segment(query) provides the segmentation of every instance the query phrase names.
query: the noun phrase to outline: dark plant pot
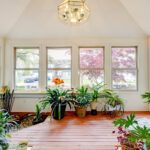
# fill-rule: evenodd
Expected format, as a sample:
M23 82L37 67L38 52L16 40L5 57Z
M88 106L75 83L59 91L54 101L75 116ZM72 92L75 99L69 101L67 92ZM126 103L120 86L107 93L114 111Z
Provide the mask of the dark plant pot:
M53 118L56 120L60 120L64 118L66 107L66 103L62 104L61 103L61 107L60 116L59 115L59 109L58 105L54 108L53 106L52 108L53 114ZM53 109L54 109L54 110L53 111Z
M92 115L96 116L97 114L97 110L91 110L91 115Z
M44 122L47 117L47 115L43 115L37 120L38 119L33 119L32 121L33 126L34 125Z

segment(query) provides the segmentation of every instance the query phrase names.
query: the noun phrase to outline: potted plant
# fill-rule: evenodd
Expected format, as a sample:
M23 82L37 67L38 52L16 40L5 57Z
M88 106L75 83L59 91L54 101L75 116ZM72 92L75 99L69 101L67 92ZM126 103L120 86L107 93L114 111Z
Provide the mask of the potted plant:
M145 126L143 127L139 126L137 121L135 119L135 114L129 114L131 115L126 117L128 118L124 119L124 118L117 119L114 121L113 122L114 126L117 126L118 128L118 136L117 138L121 145L122 149L123 150L149 150L150 148L150 129L149 129ZM112 132L115 133L115 131Z
M107 101L105 103L103 108L103 112L106 114L108 111L112 117L116 116L117 112L119 115L122 115L124 111L124 103L120 96L111 90L109 89L105 89L100 93L100 97L102 98L106 98Z
M0 150L8 150L9 146L14 147L12 148L18 149L18 147L9 142L8 141L6 137L10 138L12 136L8 133L12 127L17 125L17 124L14 120L12 116L6 111L4 110L0 110Z
M76 98L76 102L75 107L76 113L78 117L85 117L86 115L87 107L89 104L89 102L91 98L90 94L88 92L88 88L87 88L83 86L79 89L77 89Z
M68 104L71 110L71 103L73 103L72 99L71 99L69 94L69 90L62 90L64 89L59 86L64 83L64 81L60 79L57 78L52 81L56 84L56 88L55 89L47 88L47 94L46 98L40 101L40 102L42 105L42 109L45 109L47 105L50 105L51 111L51 117L52 115L54 119L59 120L63 118L65 114L66 105Z
M147 103L149 106L149 112L150 110L150 92L145 92L145 93L141 95L143 99L147 99L148 100L144 102Z
M47 117L47 115L42 115L41 113L41 109L37 103L36 105L36 113L34 119L32 120L32 124L35 125L43 122L43 120L44 122Z
M105 85L101 85L104 83L101 83L97 85L92 87L91 90L91 97L90 101L91 115L97 115L97 109L99 94L99 90Z
M14 94L14 90L11 92L9 87L7 86L3 86L1 90L2 94L1 95L2 107L10 113L12 109L14 101L13 94Z

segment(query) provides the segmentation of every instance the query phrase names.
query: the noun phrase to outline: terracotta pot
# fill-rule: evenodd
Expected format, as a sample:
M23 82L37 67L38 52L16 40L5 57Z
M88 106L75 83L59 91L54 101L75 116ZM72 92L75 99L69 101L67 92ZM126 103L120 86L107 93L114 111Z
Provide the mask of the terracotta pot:
M78 117L82 117L82 118L86 116L87 107L83 107L75 106L76 114Z
M137 148L130 148L125 145L121 145L122 149L123 150L137 150Z
M96 110L97 108L98 103L94 101L92 101L91 100L90 105L91 110Z

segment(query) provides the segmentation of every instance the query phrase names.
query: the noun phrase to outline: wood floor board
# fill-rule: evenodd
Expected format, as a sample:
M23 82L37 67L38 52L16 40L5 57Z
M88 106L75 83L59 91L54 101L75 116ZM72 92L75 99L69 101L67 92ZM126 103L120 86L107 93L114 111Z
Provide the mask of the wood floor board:
M85 118L79 118L73 113L71 114L67 113L65 117L61 120L54 120L50 122L50 118L47 118L45 122L31 127L27 128L11 133L13 137L9 140L14 143L18 143L24 141L29 141L29 145L32 146L32 150L115 150L115 145L118 145L116 135L112 134L112 131L117 129L115 128L114 128L112 123L114 119L113 119L108 116L102 116L100 112L97 116L86 115L88 116ZM141 118L145 117L150 118L150 113L144 112L139 112L141 113L137 113L137 118ZM127 113L122 117L126 117L129 113Z

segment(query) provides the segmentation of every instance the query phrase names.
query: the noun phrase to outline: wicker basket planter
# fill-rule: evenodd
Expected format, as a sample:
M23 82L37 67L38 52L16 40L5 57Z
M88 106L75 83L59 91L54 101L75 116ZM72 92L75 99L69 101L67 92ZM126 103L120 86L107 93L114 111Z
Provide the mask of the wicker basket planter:
M76 114L77 116L82 118L86 116L87 107L83 107L75 106Z

